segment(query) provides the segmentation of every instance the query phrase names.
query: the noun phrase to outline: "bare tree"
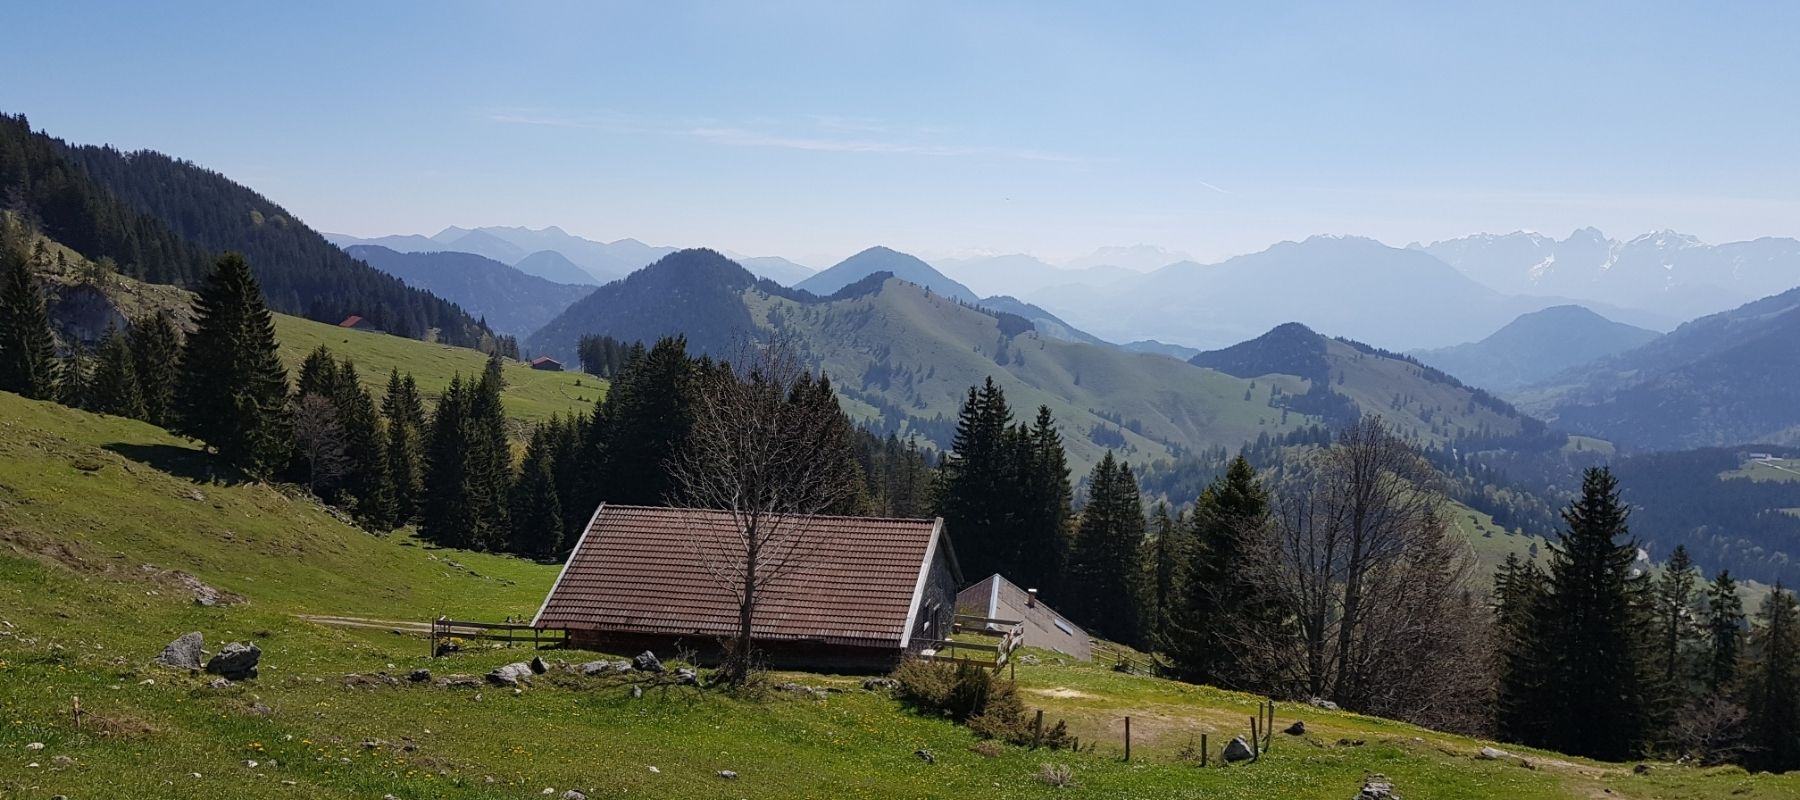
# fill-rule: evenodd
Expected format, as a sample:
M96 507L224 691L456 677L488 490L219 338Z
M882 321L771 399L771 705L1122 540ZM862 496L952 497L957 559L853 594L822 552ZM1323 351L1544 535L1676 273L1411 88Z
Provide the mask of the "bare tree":
M849 429L826 380L816 379L803 367L789 339L762 345L740 344L738 358L703 376L689 436L670 466L677 490L686 504L727 514L731 523L728 535L717 535L715 526L696 519L690 544L704 566L738 603L737 631L727 647L721 677L738 684L750 678L755 662L753 632L760 595L773 583L806 567L829 542L828 529L818 524L815 515L844 510L855 494L859 476L850 454Z
M335 406L328 398L310 393L301 396L294 404L294 424L293 433L296 449L305 460L308 471L308 489L315 495L321 495L321 490L333 487L350 472L351 462L347 454L348 438L337 418Z
M1280 680L1306 696L1328 698L1351 709L1405 711L1404 715L1450 716L1449 708L1463 709L1471 700L1461 692L1486 684L1456 670L1484 668L1479 653L1479 609L1465 591L1469 568L1466 557L1449 538L1435 473L1411 447L1395 436L1377 416L1346 427L1336 442L1278 488L1269 540L1260 552L1261 570L1293 611L1299 640L1269 637L1258 643L1264 662L1278 666Z

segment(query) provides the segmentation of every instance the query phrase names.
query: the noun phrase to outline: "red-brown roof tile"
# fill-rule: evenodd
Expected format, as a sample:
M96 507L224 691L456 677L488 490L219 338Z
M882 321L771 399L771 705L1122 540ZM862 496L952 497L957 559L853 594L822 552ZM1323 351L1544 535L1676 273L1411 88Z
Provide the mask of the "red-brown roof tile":
M603 505L597 512L535 620L537 627L719 638L734 634L739 606L732 588L713 575L723 553L737 541L736 530L726 512L691 509ZM935 520L819 516L809 518L809 535L817 542L804 564L765 586L759 598L753 635L763 640L816 640L839 644L882 647L902 647L913 602L940 526Z

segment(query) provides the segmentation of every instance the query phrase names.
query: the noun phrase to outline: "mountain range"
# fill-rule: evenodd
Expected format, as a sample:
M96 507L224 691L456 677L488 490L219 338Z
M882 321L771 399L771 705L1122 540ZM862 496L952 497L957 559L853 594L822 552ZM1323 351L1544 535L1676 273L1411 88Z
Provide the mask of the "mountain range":
M1625 241L1613 240L1592 227L1577 230L1561 241L1532 232L1476 235L1412 247L1435 256L1488 287L1507 294L1558 296L1659 313L1679 321L1723 310L1800 285L1800 240L1770 237L1711 246L1694 237L1667 230L1649 233Z
M951 279L921 259L883 246L875 246L862 251L794 285L798 289L805 290L821 297L828 296L875 273L884 272L942 295L966 303L975 304L979 299L973 290Z
M524 337L535 331L570 305L593 290L592 286L555 283L486 257L465 252L398 252L388 248L370 245L354 245L345 249L349 254L414 286L453 301L484 320L498 333Z

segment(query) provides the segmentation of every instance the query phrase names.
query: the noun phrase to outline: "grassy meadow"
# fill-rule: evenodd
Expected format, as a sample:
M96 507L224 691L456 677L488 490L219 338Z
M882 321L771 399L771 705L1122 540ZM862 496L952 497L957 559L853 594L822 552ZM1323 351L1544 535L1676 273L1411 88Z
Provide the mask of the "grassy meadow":
M548 675L522 692L347 679L416 669L473 674L529 656L530 650L480 650L431 660L421 639L378 628L332 628L298 619L302 612L421 622L436 613L493 620L532 613L556 575L556 565L432 548L407 535L377 536L356 530L312 502L263 485L235 483L190 443L147 425L0 394L0 797L265 798L534 798L575 788L595 798L1013 798L1349 798L1370 772L1385 773L1408 798L1782 798L1800 794L1800 780L1660 764L1638 776L1629 767L1520 751L1534 766L1474 759L1481 742L1381 720L1287 704L1278 708L1279 725L1305 719L1307 736L1284 736L1254 765L1199 768L1182 750L1206 732L1215 748L1247 726L1255 697L1060 662L1048 652L1016 672L1028 702L1094 746L1081 754L1002 747L983 754L967 729L910 713L884 694L862 691L856 677L786 674L776 678L844 689L823 699L778 691L756 696L614 679ZM203 677L157 667L150 661L166 642L191 629L206 633L209 651L233 640L255 641L264 651L261 678L215 690ZM181 573L243 600L203 608ZM1053 789L1036 778L1046 762L1070 766L1076 785ZM1134 760L1122 761L1122 725L1133 718ZM585 660L593 654L545 651L549 659Z

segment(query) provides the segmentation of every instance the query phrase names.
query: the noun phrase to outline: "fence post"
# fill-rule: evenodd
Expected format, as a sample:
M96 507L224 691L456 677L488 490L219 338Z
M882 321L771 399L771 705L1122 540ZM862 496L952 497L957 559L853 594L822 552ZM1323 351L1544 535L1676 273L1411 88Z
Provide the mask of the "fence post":
M1208 734L1202 732L1201 737L1201 755L1200 753L1201 766L1204 767L1208 765L1210 747L1209 747Z
M1252 735L1250 741L1253 759L1259 758L1260 754L1260 745L1259 724L1261 713L1260 708L1257 716L1253 716L1250 721Z
M1131 718L1127 715L1124 720L1125 744L1125 762L1131 761Z
M1032 749L1036 749L1041 745L1041 741L1044 713L1042 709L1037 709L1033 729Z

